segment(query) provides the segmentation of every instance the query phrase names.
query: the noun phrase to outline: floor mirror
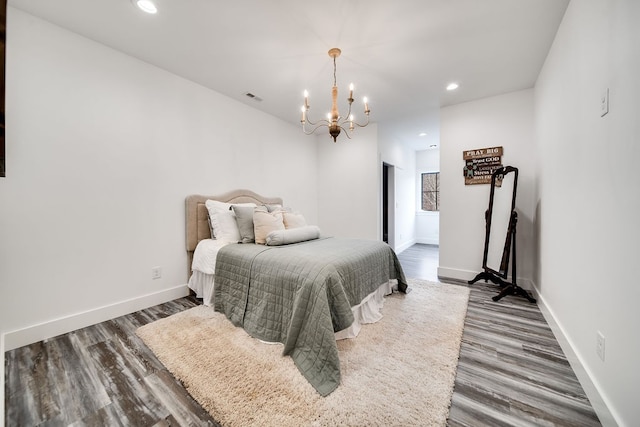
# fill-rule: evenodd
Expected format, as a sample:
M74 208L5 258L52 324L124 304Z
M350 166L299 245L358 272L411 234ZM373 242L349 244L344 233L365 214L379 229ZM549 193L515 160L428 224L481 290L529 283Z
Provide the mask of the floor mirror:
M467 283L472 284L479 280L490 281L502 288L499 294L491 299L497 301L506 295L513 294L523 296L531 302L537 302L534 298L530 296L528 292L517 285L516 254L516 228L517 222L516 201L518 174L518 168L510 166L504 166L496 170L492 175L488 209L485 213L485 237L482 270L475 278ZM511 281L508 281L510 264L511 266Z

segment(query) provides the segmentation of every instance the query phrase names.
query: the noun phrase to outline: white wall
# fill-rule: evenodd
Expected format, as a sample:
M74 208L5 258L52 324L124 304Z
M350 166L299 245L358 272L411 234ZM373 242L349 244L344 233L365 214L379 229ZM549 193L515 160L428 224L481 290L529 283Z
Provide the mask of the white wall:
M540 258L536 282L542 301L548 308L611 412L615 420L608 417L605 409L594 403L605 425L636 426L640 419L637 391L640 380L640 335L637 328L640 323L638 272L634 269L638 262L640 194L638 187L638 160L640 156L640 83L638 79L640 75L640 3L635 0L614 0L606 2L571 1L535 87L537 144L539 152L538 193L537 199ZM610 113L600 118L600 95L607 86L610 92ZM605 361L600 360L595 351L597 330L605 336Z
M416 220L416 242L426 244L439 245L439 224L440 212L431 212L422 210L422 186L421 173L440 172L440 149L433 149L423 150L416 152L416 185L415 198Z
M16 331L31 331L28 341L40 333L58 333L81 326L76 322L94 322L186 292L187 272L184 226L184 198L188 193L215 194L238 188L248 188L266 195L281 195L287 204L300 210L312 224L317 222L316 143L296 127L195 84L9 7L8 11L6 129L7 178L0 179L0 288L0 333L5 333L5 350L24 344ZM151 281L151 267L162 266L162 279ZM38 328L53 321L58 329Z
M372 124L367 127L355 130L351 140L341 134L335 144L328 134L317 135L318 179L318 225L324 235L354 238L378 239L380 234L379 203L379 191L380 169L377 163L377 125ZM293 181L298 179L292 174Z
M529 89L443 108L441 112L441 138L440 161L441 192L439 266L438 273L439 277L469 280L482 270L482 262L485 232L484 214L488 206L490 185L465 185L463 174L463 152L470 149L500 146L504 147L503 164L518 167L519 175L516 208L518 212L517 237L517 260L518 284L525 288L530 286L534 263L533 219L535 210L533 189L535 169L533 114L533 90Z

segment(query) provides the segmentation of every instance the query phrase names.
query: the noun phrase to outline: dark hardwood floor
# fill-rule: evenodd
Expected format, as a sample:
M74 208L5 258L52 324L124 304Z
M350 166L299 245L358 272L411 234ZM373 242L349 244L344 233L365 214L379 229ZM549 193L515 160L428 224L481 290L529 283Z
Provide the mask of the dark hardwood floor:
M143 325L198 305L198 301L190 297L186 297L37 343L6 352L5 357L5 427L48 426L219 426L172 376L135 334L136 329Z
M197 300L187 297L14 350L8 351L5 356L5 426L213 426L218 425L189 395L136 336L134 331L142 325L197 305ZM496 303L490 300L499 288L490 284L478 283L472 286L454 392L448 426L595 426L600 424L550 329L536 306L519 297L508 296ZM438 250L437 246L415 245L398 255L407 277L437 281Z

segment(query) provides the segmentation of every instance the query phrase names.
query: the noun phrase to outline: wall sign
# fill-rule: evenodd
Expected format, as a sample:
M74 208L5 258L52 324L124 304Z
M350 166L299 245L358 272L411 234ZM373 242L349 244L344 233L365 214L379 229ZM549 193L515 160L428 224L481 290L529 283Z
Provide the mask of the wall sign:
M463 157L465 164L463 170L465 181L465 185L486 184L491 184L491 176L495 170L502 166L503 147L491 147L479 149L467 150L463 152Z

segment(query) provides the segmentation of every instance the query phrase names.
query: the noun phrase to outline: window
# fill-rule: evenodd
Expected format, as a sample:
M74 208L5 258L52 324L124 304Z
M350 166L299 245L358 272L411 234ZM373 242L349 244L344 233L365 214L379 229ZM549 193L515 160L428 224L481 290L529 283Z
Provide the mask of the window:
M422 173L421 177L422 179L422 199L421 208L425 211L439 211L440 203L440 185L439 172L433 172L431 173Z

